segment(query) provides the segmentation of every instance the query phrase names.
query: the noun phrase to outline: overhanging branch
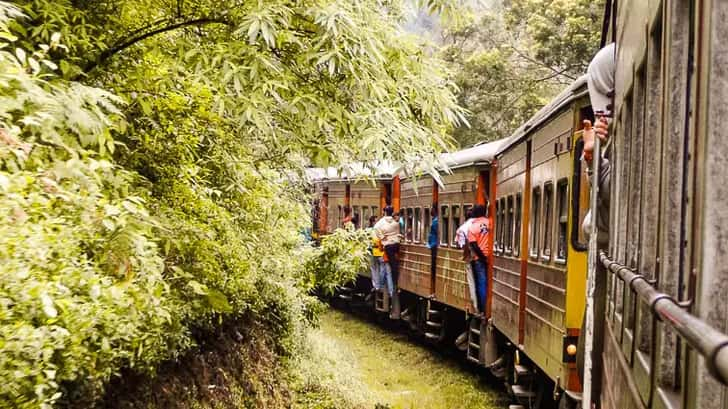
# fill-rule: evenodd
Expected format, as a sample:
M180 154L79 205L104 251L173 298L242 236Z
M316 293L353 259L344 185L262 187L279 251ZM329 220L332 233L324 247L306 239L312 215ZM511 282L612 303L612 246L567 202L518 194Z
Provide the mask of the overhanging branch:
M83 73L89 73L110 58L137 43L156 35L182 28L194 26L201 26L211 24L217 24L230 25L230 22L220 18L200 18L196 19L170 24L148 32L140 34L109 48L101 53L95 60L88 63L83 69Z

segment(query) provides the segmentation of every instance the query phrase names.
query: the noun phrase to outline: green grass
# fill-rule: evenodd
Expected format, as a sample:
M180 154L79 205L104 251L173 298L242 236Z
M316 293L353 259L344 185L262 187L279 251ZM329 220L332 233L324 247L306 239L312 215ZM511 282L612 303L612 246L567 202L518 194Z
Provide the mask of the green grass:
M386 331L369 323L337 311L329 311L322 318L320 328L311 332L309 342L311 350L303 364L309 374L310 385L320 385L309 389L329 396L321 400L306 403L304 398L299 403L298 408L363 408L388 407L394 409L435 409L500 408L505 407L505 402L495 389L482 382L476 374L463 370L459 363L441 356L429 349L409 342L405 336Z

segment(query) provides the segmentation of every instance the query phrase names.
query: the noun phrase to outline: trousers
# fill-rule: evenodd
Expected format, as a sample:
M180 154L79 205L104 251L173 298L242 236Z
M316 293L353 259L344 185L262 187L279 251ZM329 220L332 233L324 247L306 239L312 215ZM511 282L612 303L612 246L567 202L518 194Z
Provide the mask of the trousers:
M475 277L478 308L479 312L485 312L485 306L487 294L487 260L475 260L472 264L473 272Z

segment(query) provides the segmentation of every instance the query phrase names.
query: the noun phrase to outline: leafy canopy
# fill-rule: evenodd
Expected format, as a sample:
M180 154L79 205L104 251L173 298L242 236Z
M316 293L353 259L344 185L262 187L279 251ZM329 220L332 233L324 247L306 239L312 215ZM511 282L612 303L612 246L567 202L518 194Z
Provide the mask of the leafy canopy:
M458 127L454 132L454 136L461 146L507 137L557 94L564 87L584 73L591 58L597 50L600 36L603 1L559 0L494 0L486 7L455 24L447 25L442 55L455 73L455 81L459 88L458 97L459 103L470 111L469 119L472 127Z
M398 30L400 1L182 1L136 0L126 1L21 0L14 8L0 1L0 313L0 379L0 408L28 408L94 404L109 380L124 368L152 372L162 360L178 357L223 323L252 320L268 329L270 341L281 356L293 354L303 325L311 320L317 304L307 295L310 288L331 288L350 276L356 260L338 257L355 242L331 240L321 248L302 247L301 229L309 223L307 187L300 175L307 164L342 164L354 160L397 160L409 167L422 164L434 169L437 152L451 145L447 132L463 119L443 64ZM429 2L433 10L449 13L446 3ZM337 261L347 263L348 269L333 274Z

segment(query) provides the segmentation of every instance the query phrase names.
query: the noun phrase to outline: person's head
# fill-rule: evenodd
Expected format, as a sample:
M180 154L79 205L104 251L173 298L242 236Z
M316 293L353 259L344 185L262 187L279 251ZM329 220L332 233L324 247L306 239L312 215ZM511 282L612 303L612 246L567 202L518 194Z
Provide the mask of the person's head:
M485 217L486 213L486 211L485 206L478 204L479 205L475 205L472 209L472 217L475 218Z
M465 215L466 216L466 220L471 218L473 217L472 212L472 208L468 208Z
M369 227L373 227L375 225L376 221L376 216L370 216L369 221Z
M431 216L434 217L438 215L438 205L439 204L436 203L432 204L430 212Z
M348 206L344 206L344 212L345 216L346 216L350 215L351 211L351 208Z
M352 218L352 222L357 228L359 225L359 217L358 213L354 213L353 217Z
M589 65L587 72L587 84L592 108L595 113L601 112L605 115L609 115L612 110L612 98L614 94L615 84L615 44L613 43L601 49L594 57Z
M398 212L394 212L393 214L393 218L397 220L401 219L400 218L400 213Z
M393 207L388 205L384 208L384 212L385 216L393 216L394 210L394 208Z

